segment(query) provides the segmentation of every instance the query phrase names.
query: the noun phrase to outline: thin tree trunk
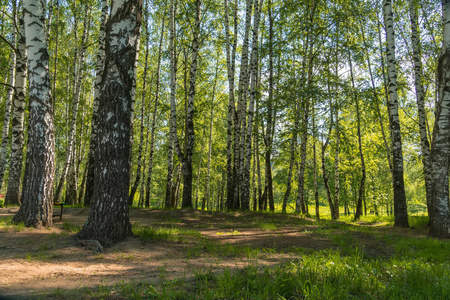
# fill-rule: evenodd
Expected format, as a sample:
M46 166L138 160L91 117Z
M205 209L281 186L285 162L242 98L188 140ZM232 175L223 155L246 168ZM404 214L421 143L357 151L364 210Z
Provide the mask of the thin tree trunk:
M412 34L411 35L413 54L415 80L416 98L418 109L420 138L422 155L422 159L424 174L426 192L427 206L429 217L431 222L433 215L433 207L431 201L431 194L432 192L431 187L432 177L430 155L430 145L427 134L427 125L426 127L427 119L424 101L425 96L422 84L422 71L421 52L420 35L418 25L418 17L416 12L418 7L418 0L410 0L410 17Z
M252 50L250 61L250 75L251 79L250 98L248 113L248 119L245 140L245 158L244 163L242 188L241 209L246 210L250 210L250 168L252 149L253 118L255 109L256 89L258 73L258 50L259 52L258 44L260 17L261 12L260 7L262 6L263 0L259 5L259 0L255 0L254 5L254 22L253 27ZM242 143L244 146L244 139ZM245 131L244 126L243 129Z
M24 222L26 227L33 226L37 228L52 226L53 202L53 182L55 171L55 142L51 90L48 69L49 58L45 35L44 20L44 9L41 1L35 0L24 0L23 4L24 12L24 23L26 43L28 51L29 93L29 120L26 163L22 195L22 205L12 221L16 223Z
M183 189L182 208L192 208L192 182L193 176L192 159L194 147L194 140L195 136L193 119L194 111L194 103L196 84L197 66L199 49L200 19L201 0L196 0L196 10L195 25L192 46L192 60L190 68L190 75L189 92L187 108L185 131L186 142L185 147L185 153L182 152L176 130L177 126L176 121L176 108L175 97L171 98L171 117L172 127L174 128L173 133L174 142L178 157L182 163L183 177Z
M205 196L207 199L208 202L211 197L212 199L210 187L211 173L211 161L212 151L213 129L213 123L214 113L215 103L214 105L215 98L217 79L218 75L219 63L219 55L218 58L216 62L216 67L213 87L212 92L211 103L209 131L208 148L208 156L207 169L206 190L206 194Z
M20 13L19 22L19 30L20 32L18 46L18 53L16 65L16 70L15 91L13 101L13 115L11 123L12 125L11 160L10 164L8 184L5 199L5 205L16 205L20 204L20 190L22 173L23 161L24 135L24 115L26 99L25 93L27 78L27 50L25 42L25 33L23 16Z
M84 199L84 205L87 206L91 205L93 199L96 163L95 158L95 153L97 145L97 134L98 112L99 106L100 90L103 79L103 74L105 55L105 47L106 23L108 19L108 10L109 12L108 0L102 0L102 5L99 35L99 46L96 61L96 74L94 90L93 108L91 134L88 159L88 168L86 182L86 189Z
M228 10L228 0L224 0L225 20L226 53L227 61L227 70L228 78L229 96L227 120L227 203L226 207L229 209L233 208L234 189L235 183L235 177L233 165L233 150L232 146L233 142L233 133L232 133L235 110L234 86L235 84L235 61L237 41L238 26L237 20L238 4L237 0L235 2L234 27L234 33L235 31L232 54L230 51L230 40Z
M338 88L337 83L334 88L335 90L335 104L336 106L334 111L335 113L335 148L334 181L335 190L334 191L334 217L337 221L340 217L340 209L339 211L340 203L340 182L339 178L340 174L339 166L340 160L339 156L340 152L340 135L339 112L339 103ZM338 71L338 67L337 46L336 48L336 56L335 75L336 81L339 77Z
M89 6L86 4L85 9L83 31L82 40L79 53L75 49L74 60L74 90L72 104L72 114L68 137L68 142L66 150L66 159L65 164L54 198L54 202L59 202L66 177L71 169L74 170L72 165L74 161L75 147L76 126L80 99L81 84L83 73L83 65L89 37L90 17L91 15ZM69 195L69 199L65 200L70 204L75 199L77 198L76 184L73 184L74 176L76 180L76 175L72 174L72 183L66 187L66 195ZM76 26L74 30L76 31ZM75 190L71 189L75 188Z
M272 141L272 133L273 95L273 29L272 2L272 0L269 0L268 10L269 20L269 88L268 95L267 120L267 127L265 141L266 150L265 155L265 184L266 196L268 200L270 208L269 207L270 211L274 211L273 192L272 174L271 163Z
M403 161L401 135L398 107L397 78L395 51L395 40L393 22L393 17L391 0L385 0L384 5L384 17L387 41L387 62L388 66L389 98L388 109L390 121L393 159L393 180L394 202L395 227L409 227L403 173Z
M170 36L169 40L170 64L170 104L171 108L170 115L170 127L168 149L168 156L167 179L165 201L165 208L172 207L173 201L172 195L173 185L173 152L174 142L177 134L176 121L176 110L174 110L176 107L176 90L177 78L176 76L177 66L175 44L176 25L175 23L176 7L175 0L170 0Z
M314 188L315 208L316 220L320 220L319 200L318 193L317 171L317 166L316 147L316 143L315 122L315 106L313 102L312 109L312 123L313 143L313 172Z
M357 126L358 144L359 152L361 163L361 180L360 184L357 204L356 211L354 219L359 220L362 214L362 204L364 200L365 192L366 171L365 166L365 162L362 148L361 127L361 121L359 104L359 100L356 94L356 86L355 86L353 70L351 58L349 52L349 62L351 78L353 92L353 96L355 103L356 107L357 119Z
M145 60L143 78L142 96L141 103L140 129L140 135L138 153L138 157L137 172L135 180L130 192L128 203L129 207L133 205L135 194L139 185L141 178L142 160L144 137L144 109L145 105L147 88L146 83L147 83L148 63L149 45L148 41L149 39L149 35L148 30L146 30L145 45L146 45L145 50ZM148 22L147 5L148 1L146 1L144 19L144 23L147 29L148 27ZM152 87L152 81L151 84Z
M9 80L9 86L7 92L5 107L5 112L3 124L2 135L2 139L0 151L0 190L3 183L3 180L7 165L7 157L9 138L10 128L11 114L11 110L14 93L16 77L16 67L17 49L11 49L10 59ZM12 33L12 39L11 44L16 48L16 37L17 33L15 28ZM15 23L17 18L16 16L17 14L15 4L13 15L14 21Z
M156 132L156 124L158 104L159 100L160 80L161 63L162 49L162 42L163 44L165 18L163 18L161 29L160 41L159 45L158 54L158 59L156 77L156 85L154 109L153 108L152 117L150 143L149 164L147 178L147 190L145 198L145 208L150 208L151 186L153 167L154 145L155 136Z
M299 122L300 106L297 102L295 105L294 112L295 113L294 120L294 127L292 135L291 145L290 156L290 161L287 180L287 185L283 200L282 213L286 213L287 209L287 202L289 198L291 190L291 186L292 176L294 166L295 158L295 150L297 146L297 134L299 127Z
M129 219L128 195L130 182L131 131L133 91L134 87L136 62L139 42L139 37L142 8L142 0L113 0L110 18L106 25L106 52L104 66L105 71L101 86L101 93L99 101L97 146L95 156L97 165L95 169L94 198L87 221L76 237L82 239L94 239L107 246L120 241L132 234ZM125 28L119 24L128 24ZM130 41L122 44L123 40Z

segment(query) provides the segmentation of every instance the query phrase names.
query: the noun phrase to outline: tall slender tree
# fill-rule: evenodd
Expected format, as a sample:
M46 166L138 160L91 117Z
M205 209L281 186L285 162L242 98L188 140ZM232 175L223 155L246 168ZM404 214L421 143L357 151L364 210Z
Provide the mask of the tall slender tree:
M391 133L393 161L393 181L394 203L394 209L395 221L394 226L399 227L409 227L405 191L403 169L403 159L402 144L398 106L397 78L397 74L395 52L395 42L393 18L392 5L392 0L384 0L384 19L386 32L387 46L386 50L388 71L388 92L389 96L388 109Z
M15 205L20 204L20 190L22 173L23 161L24 135L24 122L26 82L27 82L27 50L25 40L25 32L23 14L20 14L19 21L19 37L17 51L18 52L16 66L16 72L15 89L13 101L13 115L11 123L12 127L11 156L9 175L7 190L5 197L5 203Z

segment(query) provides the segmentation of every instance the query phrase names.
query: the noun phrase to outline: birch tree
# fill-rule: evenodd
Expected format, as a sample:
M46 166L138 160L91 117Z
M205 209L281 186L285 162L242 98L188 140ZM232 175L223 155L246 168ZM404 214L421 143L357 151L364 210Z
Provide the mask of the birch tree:
M135 79L135 72L142 14L142 0L112 0L110 17L106 24L104 71L99 101L97 142L95 154L96 166L95 170L94 195L95 202L91 203L91 207L88 218L82 229L76 236L81 239L91 239L107 246L120 241L132 234L129 219L128 194L130 182L131 128L133 92Z
M406 200L403 171L403 162L402 145L398 107L397 78L395 51L395 41L393 19L392 4L392 0L384 0L384 20L386 32L387 46L386 53L387 57L388 77L388 92L389 96L388 109L391 133L393 161L393 181L394 203L395 227L409 227Z
M433 217L431 220L429 235L434 237L445 238L450 238L450 218L449 195L449 180L448 176L449 166L449 154L450 145L449 141L450 129L450 21L450 0L442 0L443 26L443 40L442 51L439 58L437 71L439 92L439 101L436 105L436 118L433 133L434 134L431 153L432 175L432 193L431 202L434 206Z
M16 223L24 222L25 226L38 228L52 226L53 202L53 183L55 172L55 160L54 155L55 147L54 126L51 91L48 66L49 58L46 41L45 30L45 13L43 1L35 0L23 0L26 45L28 52L29 96L29 120L26 163L22 194L22 203L18 212L14 217L12 221Z
M416 100L418 109L420 140L425 183L427 204L428 213L430 217L430 224L432 219L433 211L431 197L432 190L431 187L432 177L430 155L430 145L427 133L427 119L424 100L425 96L422 83L422 71L421 52L420 35L418 25L418 18L417 14L418 2L417 0L410 0L409 2L411 29L411 39L413 52L414 72L414 80L416 96Z
M161 32L158 53L158 59L156 75L156 89L155 93L154 106L152 114L151 132L150 139L150 143L149 164L147 176L147 190L145 198L145 206L146 208L150 207L151 187L152 176L153 170L154 148L156 129L156 121L159 102L160 86L161 61L162 53L162 48L164 33L164 29L165 19L163 19L161 28Z
M12 33L11 45L12 47L10 57L9 80L9 85L7 91L5 106L5 114L3 123L2 134L2 140L0 150L0 188L2 187L3 179L6 170L7 164L7 157L9 138L11 115L11 109L12 105L15 86L16 74L16 59L17 55L16 40L17 33L15 28ZM13 7L13 15L14 23L16 23L17 15L17 9L14 0Z
M263 1L259 3L259 0L255 0L254 5L254 21L253 26L252 49L250 61L250 74L251 78L250 98L248 112L248 117L245 140L245 155L243 176L242 189L241 209L248 210L250 209L250 168L252 149L253 118L255 107L256 91L258 68L258 43L260 20L261 8Z
M15 89L13 101L13 115L11 123L12 127L11 156L7 191L5 197L5 204L10 205L16 205L20 204L20 190L22 173L23 161L24 135L24 118L26 95L25 97L27 77L27 50L25 40L25 33L23 15L20 13L19 22L19 38L17 48L18 52L16 64L16 70Z
M177 155L182 164L183 178L183 189L182 208L188 208L192 207L192 185L193 173L192 162L194 146L194 124L193 120L194 114L194 103L196 88L196 82L198 58L200 43L199 39L201 22L200 18L201 6L201 0L196 0L196 6L195 23L193 31L192 52L192 58L190 69L190 78L185 127L185 132L186 144L184 154L181 149L177 133L176 114L176 108L175 97L171 98L171 119L173 131L173 138Z
M97 132L98 112L101 84L103 79L105 52L105 35L106 23L108 19L108 10L109 12L108 0L102 0L102 4L100 24L99 35L99 46L96 58L96 75L94 87L94 91L93 110L91 122L91 137L89 147L88 161L86 181L86 188L84 200L84 206L90 206L94 192L95 166L96 164L95 158L95 154L97 142Z

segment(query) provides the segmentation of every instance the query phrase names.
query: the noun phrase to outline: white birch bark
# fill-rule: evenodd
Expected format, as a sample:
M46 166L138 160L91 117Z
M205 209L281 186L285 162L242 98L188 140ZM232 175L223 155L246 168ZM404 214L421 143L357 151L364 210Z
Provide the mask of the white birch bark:
M172 195L173 183L173 151L174 143L176 136L177 132L176 123L176 110L174 110L176 107L176 89L177 79L176 75L177 67L175 47L175 31L176 23L175 25L176 5L175 0L170 0L170 21L169 30L170 34L169 41L170 63L170 105L171 109L170 114L170 127L169 132L168 155L167 180L166 186L165 205L166 208L170 207L171 203L173 203Z
M129 210L128 203L130 179L131 133L133 91L135 84L135 79L136 58L138 50L140 28L142 16L142 0L112 0L111 14L106 26L105 48L107 52L105 56L103 79L101 85L101 92L99 101L97 145L95 155L96 163L93 201L87 221L76 237L82 239L94 239L107 246L120 241L132 234L129 218Z
M245 157L243 173L242 192L241 209L248 210L250 209L250 168L252 148L253 117L255 108L256 90L258 70L258 55L259 49L258 44L260 20L260 7L262 6L263 0L259 5L259 0L255 0L254 7L254 21L253 26L252 49L250 63L250 75L251 79L250 98L248 112L248 117L245 140L242 141L243 145L245 141ZM245 128L243 128L244 132Z
M20 190L22 173L24 140L24 118L26 95L25 97L27 77L27 51L25 41L24 21L22 16L19 19L19 31L18 52L16 64L16 70L15 91L13 101L13 114L11 123L12 127L11 156L9 175L7 190L5 197L5 203L15 205L20 204Z
M70 170L71 172L71 185L66 187L66 193L69 197L65 200L69 204L74 204L72 203L77 197L77 191L76 189L77 185L72 181L76 180L76 174L74 174L75 168L70 165L74 163L76 124L77 125L78 110L79 106L81 89L81 81L83 74L83 68L89 35L90 19L90 9L88 5L85 6L84 21L82 39L80 47L80 51L75 50L74 59L74 88L72 100L72 111L68 137L68 142L66 150L66 159L61 178L56 191L54 199L55 202L59 202L65 180Z
M201 24L200 22L201 0L196 0L196 9L194 30L193 34L191 62L190 71L189 89L188 100L186 109L185 134L186 141L185 148L185 153L182 152L177 134L177 125L175 95L171 100L171 123L172 121L174 143L178 158L182 162L183 178L183 187L182 208L192 208L192 182L193 176L192 163L192 159L194 147L194 140L195 136L193 119L194 115L194 104L196 85L197 67L200 42L199 40L200 28Z
M390 121L392 147L393 161L393 180L394 202L395 227L409 227L408 220L403 172L403 163L402 146L398 105L397 82L397 76L395 52L395 40L393 18L392 5L391 0L384 0L384 19L386 31L387 47L386 52L387 56L388 74L388 91L389 97L388 110Z
M153 108L152 118L150 142L149 164L147 178L147 189L145 201L145 207L150 207L151 187L152 176L153 168L153 161L154 145L156 130L156 123L157 113L159 101L160 81L161 63L162 47L164 35L164 29L165 19L163 19L162 23L160 39L158 54L158 59L156 77L156 85L154 109Z
M431 155L432 173L432 195L431 202L434 206L433 217L431 221L429 235L434 237L445 238L450 238L450 218L449 195L449 176L448 178L450 147L450 65L450 0L442 0L443 22L443 41L442 52L439 58L437 72L439 87L439 101L436 106L437 113L433 132L434 138L433 138Z
M90 205L92 200L95 175L95 157L94 155L96 147L98 114L99 101L100 93L100 89L103 77L103 73L105 54L105 29L108 18L109 2L108 0L102 0L102 4L100 24L99 35L99 46L96 59L96 75L94 87L94 91L93 110L91 122L91 135L89 147L88 164L88 169L86 179L86 189L84 199L84 205Z
M48 65L49 57L45 34L45 14L43 0L23 0L25 36L28 53L29 91L29 121L27 151L24 180L22 194L22 204L18 213L13 217L13 222L24 222L26 226L32 226L39 228L52 225L53 202L53 183L55 171L55 161L54 157L55 147L54 127L51 91Z
M213 141L213 124L215 104L214 102L215 100L216 87L217 83L219 64L219 59L217 59L216 64L215 76L212 93L211 99L210 122L209 130L208 149L207 175L206 189L206 193L205 197L208 204L211 198L212 198L211 193L211 183L210 185L211 177L211 161Z
M238 23L237 12L238 14L238 0L235 1L234 29L233 49L231 53L230 47L231 45L230 38L228 0L224 0L224 4L226 48L227 71L228 81L229 95L227 119L227 200L226 207L229 209L233 208L234 203L233 198L234 198L235 174L233 164L233 125L235 110L235 99L234 95L235 75L235 58L237 45Z
M7 164L7 157L9 138L10 126L11 114L11 110L13 99L15 85L16 75L16 49L12 49L10 56L9 82L9 86L7 90L7 93L5 105L5 112L2 131L2 139L0 151L0 189L2 186L4 174L6 170ZM12 39L11 44L16 48L16 30L13 30L12 35ZM14 14L14 20L16 17Z
M411 32L411 36L413 53L416 99L418 108L420 140L421 144L422 160L424 173L427 203L428 213L431 221L433 209L432 210L431 195L432 192L431 187L432 178L430 155L430 145L427 133L427 119L424 101L425 96L422 84L422 67L421 56L420 35L418 25L418 17L416 12L418 7L418 0L410 0L410 10Z
M253 0L246 0L245 26L241 58L241 62L239 78L238 93L238 101L235 115L234 130L234 165L236 172L236 179L234 187L233 205L232 209L237 209L241 207L240 196L242 196L242 186L244 167L244 156L245 134L246 133L245 126L246 110L247 89L249 77L248 67L249 61L249 39L251 24L251 20Z

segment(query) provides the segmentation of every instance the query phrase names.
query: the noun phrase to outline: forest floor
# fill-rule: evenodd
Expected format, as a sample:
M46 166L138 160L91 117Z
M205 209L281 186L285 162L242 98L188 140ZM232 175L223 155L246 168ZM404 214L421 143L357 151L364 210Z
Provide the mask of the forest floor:
M443 267L444 276L449 276L450 243L427 238L424 222L411 229L393 228L390 222L364 222L352 223L319 221L300 215L245 212L208 212L192 210L163 210L131 209L130 217L135 235L101 253L94 253L90 248L79 245L74 237L87 218L89 208L66 208L62 223L55 217L53 227L38 230L8 223L19 208L0 208L0 299L88 299L207 298L226 298L271 299L270 291L257 297L252 294L229 294L225 291L213 291L213 286L225 285L222 290L233 282L230 276L244 272L260 273L303 261L305 266L307 257L316 257L320 253L321 264L325 265L337 257L356 257L367 262L392 261L399 258L413 257L436 263ZM384 272L377 280L389 280ZM439 250L430 254L429 244ZM448 296L444 281L443 294ZM362 290L371 288L361 283ZM297 295L305 295L305 290L300 290ZM402 268L394 265L392 272ZM345 263L350 268L354 267L349 263ZM431 274L423 274L428 279Z

